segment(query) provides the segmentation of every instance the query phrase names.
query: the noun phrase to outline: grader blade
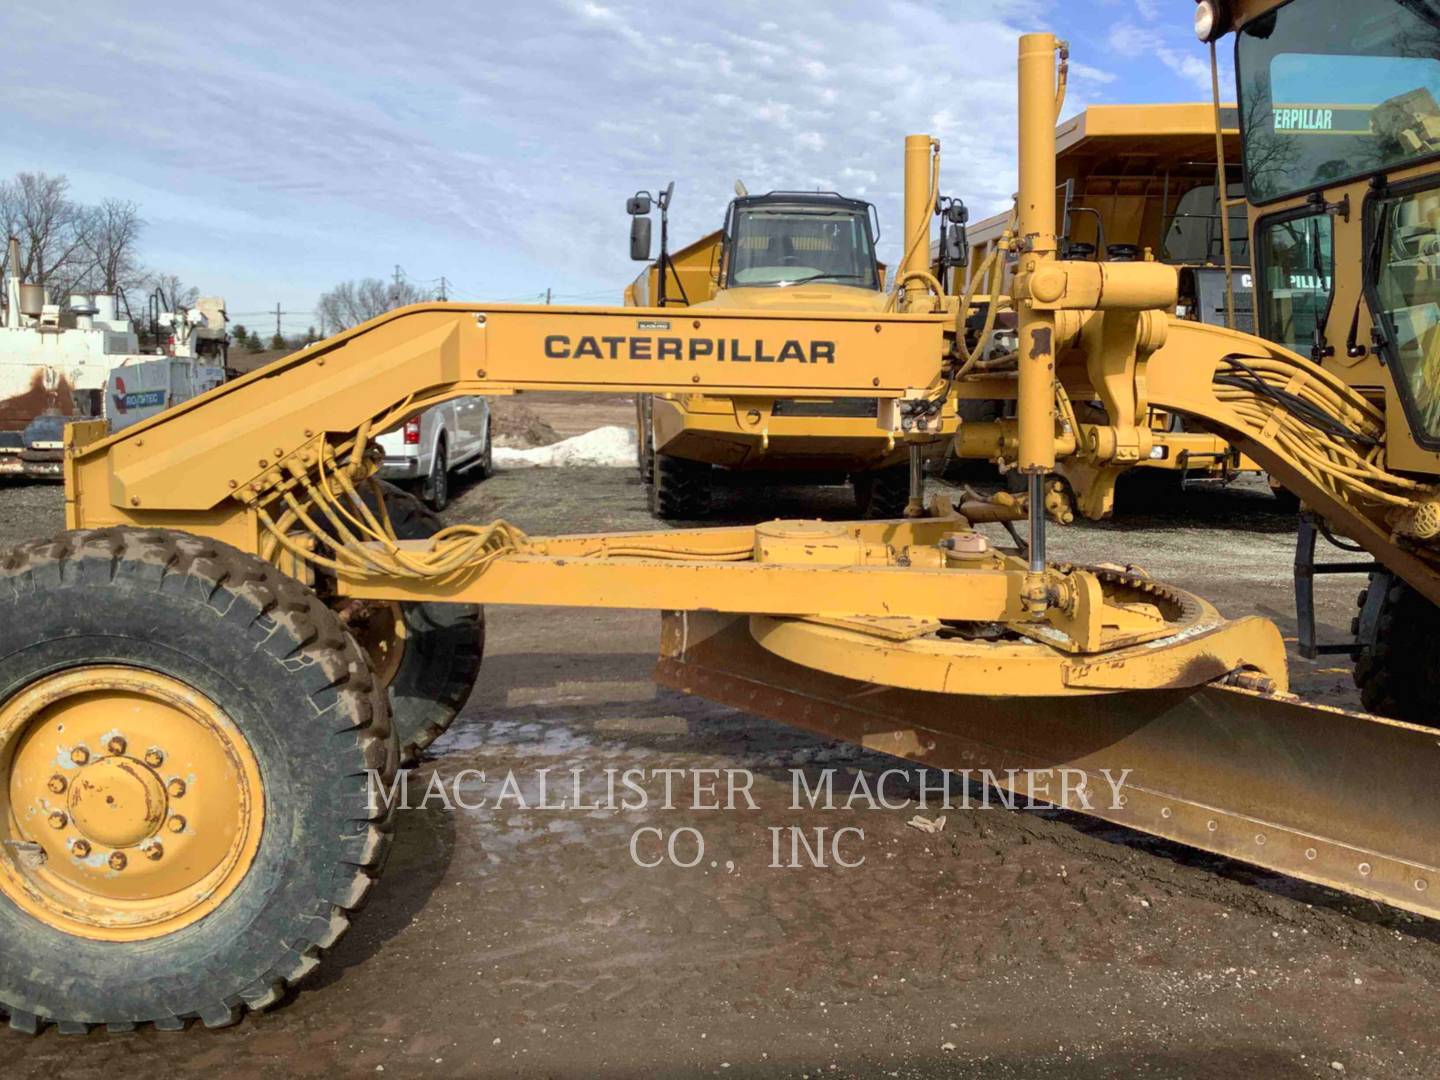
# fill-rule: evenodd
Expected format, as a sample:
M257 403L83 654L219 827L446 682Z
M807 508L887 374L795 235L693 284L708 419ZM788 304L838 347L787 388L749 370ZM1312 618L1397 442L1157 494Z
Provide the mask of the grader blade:
M1440 917L1440 784L1440 734L1397 721L1302 702L1297 698L1213 683L1190 688L1128 691L1100 695L1015 698L916 691L858 681L794 664L757 644L746 617L704 613L665 613L655 679L661 685L936 768L970 770L1003 788L1151 834L1431 917ZM1081 770L1084 783L1054 783L1060 769Z

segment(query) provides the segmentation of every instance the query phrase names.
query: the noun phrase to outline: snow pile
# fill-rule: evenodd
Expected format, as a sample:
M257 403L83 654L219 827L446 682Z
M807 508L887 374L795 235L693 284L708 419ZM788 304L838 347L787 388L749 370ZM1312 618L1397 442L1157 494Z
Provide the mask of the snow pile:
M493 451L493 465L500 469L532 467L583 466L634 467L636 460L636 444L634 430L612 424L545 446L521 449L496 446Z

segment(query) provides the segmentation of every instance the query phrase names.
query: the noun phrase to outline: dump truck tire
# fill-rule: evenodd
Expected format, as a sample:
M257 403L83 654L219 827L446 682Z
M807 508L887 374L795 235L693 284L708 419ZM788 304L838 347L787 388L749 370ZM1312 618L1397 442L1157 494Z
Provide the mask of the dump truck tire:
M1353 675L1366 711L1432 727L1440 726L1440 608L1387 571L1372 571L1368 586L1359 596L1360 613L1353 622L1357 650Z
M380 681L388 690L392 724L397 736L402 764L412 764L426 747L447 730L471 694L482 666L485 641L484 608L471 604L406 602L342 606L342 618L365 650ZM380 484L391 522L399 539L426 539L436 534L445 524L415 497L388 483Z
M13 1028L33 1033L54 1022L64 1034L101 1024L124 1031L143 1023L178 1031L193 1017L218 1028L277 1001L342 936L380 872L389 846L394 811L370 794L372 779L389 787L397 758L387 708L364 654L315 592L256 557L207 539L168 530L75 531L0 552L0 801L0 943L0 1008Z
M637 467L641 483L648 486L652 484L654 475L654 453L650 395L636 394Z
M664 520L695 520L705 517L711 509L713 476L711 465L669 456L658 452L654 455L653 475L649 490L651 513Z
M854 474L852 483L857 509L861 517L867 519L890 519L903 517L909 499L910 481L908 465L901 465Z

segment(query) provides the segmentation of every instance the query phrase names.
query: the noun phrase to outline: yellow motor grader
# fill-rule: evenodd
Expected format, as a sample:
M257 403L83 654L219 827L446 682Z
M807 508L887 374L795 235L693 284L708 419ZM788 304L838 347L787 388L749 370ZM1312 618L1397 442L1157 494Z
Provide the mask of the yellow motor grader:
M663 519L685 521L706 517L720 473L742 473L757 481L852 484L861 518L899 517L920 496L919 439L903 440L877 422L878 397L727 396L694 386L689 392L637 395L637 454L652 513ZM668 307L676 319L686 311L743 310L878 313L893 309L897 294L884 290L885 266L877 260L878 217L872 204L828 192L775 191L753 195L737 184L737 196L727 207L723 228L671 254L668 250L668 209L673 185L653 199L642 191L626 205L633 216L631 254L637 261L650 259L650 213L657 202L661 218L660 256L625 291L626 304ZM954 431L953 411L947 405L928 427L933 442ZM780 357L758 352L747 356L742 346L731 362L777 363ZM913 149L928 168L929 140L923 140ZM922 218L916 235L928 240L928 218ZM923 170L914 174L920 184L935 178Z
M1197 418L1280 477L1336 532L1363 546L1430 611L1439 594L1440 495L1412 438L1426 439L1433 343L1394 336L1397 411L1373 401L1309 357L1239 331L1173 319L1177 271L1158 263L1059 259L1055 199L1056 38L1037 33L1020 39L1017 366L1008 378L975 370L969 317L928 273L926 246L908 245L892 310L865 312L422 304L383 315L111 437L96 423L71 426L66 457L67 532L4 552L0 586L0 1003L18 1029L222 1025L276 1001L343 933L384 863L393 820L371 796L420 726L443 724L444 702L417 709L412 694L472 676L475 657L420 616L496 603L645 607L661 611L660 683L936 767L987 768L1010 787L1060 766L1079 776L1071 809L1426 915L1440 914L1439 744L1427 726L1304 703L1288 693L1284 644L1262 617L1223 618L1206 600L1127 570L1074 565L1047 552L1045 485L1058 457L1138 461L1151 445L1150 406ZM926 517L852 523L777 520L752 527L535 538L501 522L433 528L374 482L375 436L447 397L533 389L614 390L767 398L879 398L876 422L899 440L924 437L948 400L1014 398L1016 417L993 422L1029 481L1029 497L932 504ZM1424 152L1380 163L1406 174L1352 199L1352 215L1369 219L1378 348L1391 349L1400 298L1422 297L1433 219L1408 208ZM1417 673L1433 680L1435 640L1393 617L1380 619L1374 661L1397 692ZM1352 54L1351 37L1314 44L1332 0L1296 0L1271 12L1263 48ZM1406 71L1379 84L1376 118L1409 80L1419 21L1409 0L1382 5L1404 38L1365 38L1371 56ZM933 211L933 140L910 140L906 235L918 235ZM1254 66L1244 24L1239 55L1244 101L1264 101L1271 65ZM977 523L1025 518L1029 539L1015 551L994 548ZM1107 424L1080 421L1074 400L1102 400ZM1096 799L1107 775L1126 777L1122 798Z

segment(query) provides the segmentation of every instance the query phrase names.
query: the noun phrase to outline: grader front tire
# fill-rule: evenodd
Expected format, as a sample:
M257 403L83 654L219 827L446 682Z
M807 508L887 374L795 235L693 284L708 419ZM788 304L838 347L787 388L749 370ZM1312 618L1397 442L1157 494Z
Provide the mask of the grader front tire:
M176 531L76 531L7 551L0 563L0 991L0 1008L14 1028L34 1033L50 1022L70 1033L101 1023L121 1031L146 1022L170 1031L197 1017L210 1027L234 1023L245 1009L270 1006L341 937L383 866L391 834L390 814L372 807L371 774L388 785L397 756L385 703L364 655L315 593L254 556Z

